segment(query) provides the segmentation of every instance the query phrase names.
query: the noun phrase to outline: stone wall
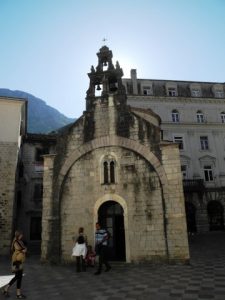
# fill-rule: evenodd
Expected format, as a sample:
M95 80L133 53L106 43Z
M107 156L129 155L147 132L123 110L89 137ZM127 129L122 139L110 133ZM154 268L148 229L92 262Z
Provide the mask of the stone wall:
M54 161L51 161L51 168L46 160L44 184L45 183L44 195L47 195L44 199L42 255L43 260L53 259L53 250L59 249L58 257L62 255L63 260L70 260L72 245L72 239L79 226L84 226L89 237L89 241L93 244L94 224L97 219L97 212L96 203L104 196L104 201L115 200L122 199L124 211L127 211L125 223L126 230L126 245L127 261L151 260L160 259L187 261L189 256L185 217L183 191L181 181L180 163L177 145L167 143L161 146L163 164L145 147L128 139L113 136L93 141L70 153L57 178L58 184L54 183L52 174ZM110 154L116 158L118 168L117 185L102 186L100 164L102 157ZM136 238L142 244L142 248L135 248ZM145 233L140 240L140 234L143 230ZM113 143L119 147L110 147ZM50 246L59 244L59 248Z
M4 255L9 254L12 235L13 225L14 208L15 190L15 178L17 163L18 143L8 142L0 142L0 168L1 172L0 189L0 255Z
M189 257L185 217L183 190L178 145L160 142L160 134L159 119L154 113L146 112L141 115L123 107L121 111L115 106L116 102L110 95L107 101L100 98L95 99L95 110L84 114L58 141L55 158L46 157L45 164L44 181L42 255L42 260L56 260L71 261L72 239L80 226L84 227L89 239L89 243L93 245L94 233L100 203L111 200L120 203L124 210L124 214L126 249L126 261L157 260L155 259L187 261ZM102 176L102 167L103 159L108 156L114 157L116 169L116 184L103 185ZM148 121L147 114L153 118L153 122ZM91 126L89 133L87 127Z
M165 257L166 253L165 248L165 239L163 225L162 204L159 180L156 173L147 161L135 153L130 151L116 147L105 148L97 149L86 155L76 162L71 169L63 186L61 202L61 234L62 256L63 260L71 260L72 239L80 226L84 227L87 235L89 243L93 245L94 229L94 221L97 217L94 213L93 209L98 199L107 193L109 201L114 199L114 195L119 195L126 203L128 213L127 217L129 230L124 234L128 235L127 241L130 241L127 251L131 253L128 261L149 260L156 257ZM109 155L109 152L111 156L116 158L116 183L111 185L104 185L101 181L102 157Z
M180 260L187 261L189 258L188 241L187 236L186 217L185 211L182 178L180 161L179 156L179 148L175 145L161 145L162 153L162 159L167 178L167 184L163 190L163 196L165 200L166 222L167 226L168 254L170 260Z

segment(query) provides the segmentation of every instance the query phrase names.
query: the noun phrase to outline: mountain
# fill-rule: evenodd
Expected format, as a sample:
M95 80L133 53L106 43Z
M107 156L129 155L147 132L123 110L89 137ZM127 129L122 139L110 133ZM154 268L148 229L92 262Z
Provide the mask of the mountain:
M67 117L59 112L59 111L48 105L47 105L45 101L30 94L22 91L17 90L13 91L9 89L0 89L0 96L21 98L25 98L28 102L28 116L27 131L30 133L48 133L75 121L75 119Z

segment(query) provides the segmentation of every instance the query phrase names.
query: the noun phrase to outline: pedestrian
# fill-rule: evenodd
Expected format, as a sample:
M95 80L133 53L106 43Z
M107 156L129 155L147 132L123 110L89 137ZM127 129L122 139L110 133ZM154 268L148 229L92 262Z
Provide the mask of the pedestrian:
M94 252L91 245L88 245L87 248L87 254L85 260L87 266L94 267L95 265L95 261L96 255L95 250Z
M24 299L27 297L21 293L21 288L23 273L23 264L25 260L25 256L27 251L27 249L22 241L23 235L21 231L17 230L16 232L15 230L15 236L12 243L11 247L12 253L13 251L12 258L12 270L15 275L12 279L3 290L3 294L7 297L9 297L9 288L16 282L17 282L17 286L16 295L17 299Z
M111 267L108 261L108 244L109 234L107 230L106 229L102 229L100 224L98 221L96 224L95 243L95 249L96 255L99 255L99 263L97 272L93 273L96 275L102 274L101 273L102 269L102 265L105 264L105 268L106 266L105 272L108 272L111 268Z
M87 248L86 244L87 242L87 238L84 234L84 228L82 227L80 227L78 231L78 237L74 240L76 240L75 245L72 252L72 256L75 256L76 258L76 270L77 272L86 271L85 260L85 259L87 252Z

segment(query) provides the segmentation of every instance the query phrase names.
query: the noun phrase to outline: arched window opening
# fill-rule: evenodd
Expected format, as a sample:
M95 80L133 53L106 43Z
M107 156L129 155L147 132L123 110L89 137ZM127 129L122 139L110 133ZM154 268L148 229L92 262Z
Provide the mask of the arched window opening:
M104 167L104 184L108 184L109 183L108 170L108 162L105 161L103 165Z
M111 161L110 164L110 183L115 183L115 165L114 161Z
M96 85L95 86L95 97L100 97L102 93L103 87L104 86L100 83Z
M105 157L104 157L101 164L101 183L104 184L115 184L116 182L116 163L114 158L110 155Z
M103 64L103 71L107 71L108 69L108 62L105 61Z

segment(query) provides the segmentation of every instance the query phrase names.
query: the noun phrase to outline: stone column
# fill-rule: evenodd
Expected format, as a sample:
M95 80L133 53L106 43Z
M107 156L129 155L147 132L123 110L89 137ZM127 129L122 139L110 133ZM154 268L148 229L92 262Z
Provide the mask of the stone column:
M51 224L54 217L53 214L53 168L54 164L55 154L52 154L48 155L44 155L44 164L43 185L43 201L42 222L42 234L41 255L41 260L44 261L48 260L48 255L50 248L50 243L52 236L51 237L52 228L52 224Z
M184 199L182 178L179 151L178 145L174 144L174 145L161 145L162 156L162 160L163 166L165 170L167 179L167 184L163 186L163 193L165 201L166 228L166 232L168 247L168 256L169 260L174 261L172 260L186 262L189 260L189 252L187 232L186 224L185 205Z

